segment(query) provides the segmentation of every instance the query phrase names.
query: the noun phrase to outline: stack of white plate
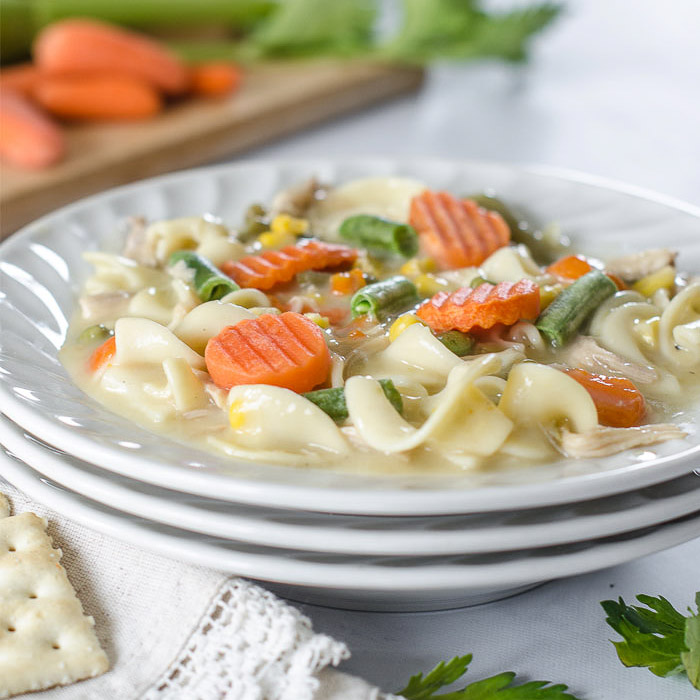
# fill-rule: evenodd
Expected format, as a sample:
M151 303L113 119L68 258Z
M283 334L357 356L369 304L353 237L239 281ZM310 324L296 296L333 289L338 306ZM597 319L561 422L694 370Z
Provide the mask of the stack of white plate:
M35 223L0 246L1 301L0 316L0 434L0 475L32 498L89 527L182 560L261 580L288 597L338 606L390 610L433 609L486 601L552 579L614 565L700 536L700 475L692 471L699 465L700 437L696 430L700 407L690 408L685 419L692 432L686 439L597 460L564 460L534 468L485 473L380 477L237 462L169 441L120 418L84 395L70 380L57 357L80 285L88 270L80 255L84 250L108 247L122 218L138 213L154 219L211 212L234 224L250 201L268 200L278 188L313 174L336 183L364 175L401 173L458 193L495 188L505 199L527 205L542 220L557 220L583 251L596 253L653 247L659 239L681 250L680 268L700 270L700 214L691 208L578 177L493 165L426 161L402 163L375 160L350 162L250 163L179 174L116 190L77 203Z

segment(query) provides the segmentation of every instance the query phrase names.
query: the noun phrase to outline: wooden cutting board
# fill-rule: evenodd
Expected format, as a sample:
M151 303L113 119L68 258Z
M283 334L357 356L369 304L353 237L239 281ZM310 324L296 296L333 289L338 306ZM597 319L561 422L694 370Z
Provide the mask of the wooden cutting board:
M54 168L36 172L23 171L3 164L0 181L0 239L41 215L84 196L121 184L179 169L204 164L264 143L321 121L418 88L424 75L419 69L358 63L322 62L252 66L246 73L243 88L225 100L191 100L170 107L156 119L140 123L73 126L68 129L68 157Z

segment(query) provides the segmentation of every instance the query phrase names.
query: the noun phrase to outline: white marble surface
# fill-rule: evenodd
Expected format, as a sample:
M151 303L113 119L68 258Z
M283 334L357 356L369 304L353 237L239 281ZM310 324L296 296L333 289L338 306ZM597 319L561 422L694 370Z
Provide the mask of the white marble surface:
M583 171L632 183L700 205L700 4L695 0L569 0L564 17L536 42L531 62L525 67L509 67L494 63L434 67L421 93L318 127L245 155L258 158L364 155L420 155L544 164ZM342 667L394 691L412 672L429 669L440 659L473 651L472 675L475 679L511 668L524 676L567 683L577 696L590 700L680 700L700 697L684 679L659 679L643 669L625 669L616 658L599 600L622 595L629 603L637 593L662 594L683 610L700 588L700 539L626 565L549 584L511 599L474 608L436 613L404 614L359 613L304 606L318 628L348 642L354 657Z

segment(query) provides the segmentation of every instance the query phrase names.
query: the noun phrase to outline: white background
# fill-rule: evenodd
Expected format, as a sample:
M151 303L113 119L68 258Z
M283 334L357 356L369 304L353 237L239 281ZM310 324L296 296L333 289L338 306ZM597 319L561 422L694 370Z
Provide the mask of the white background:
M700 1L692 0L569 0L564 16L534 43L531 62L522 68L492 63L434 67L418 94L313 129L245 155L259 158L365 155L413 156L418 155L469 158L558 166L621 180L700 204ZM616 658L599 601L621 595L631 602L636 593L663 594L684 611L700 588L700 539L665 552L608 570L548 584L514 598L474 608L436 613L404 614L357 613L304 606L317 628L349 643L354 657L342 667L389 690L397 690L412 672L429 669L441 659L468 652L475 653L469 677L478 678L512 669L529 679L546 679L569 684L571 692L587 700L674 700L700 698L684 679L659 679L642 669L624 669Z

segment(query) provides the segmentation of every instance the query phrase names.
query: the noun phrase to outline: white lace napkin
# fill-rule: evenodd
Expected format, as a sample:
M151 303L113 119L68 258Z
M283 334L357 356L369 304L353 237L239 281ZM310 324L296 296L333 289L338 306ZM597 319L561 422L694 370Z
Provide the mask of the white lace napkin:
M314 633L308 618L258 585L208 569L188 565L140 549L92 531L32 501L11 486L0 482L0 490L9 496L15 513L30 510L47 518L54 545L63 549L63 563L87 614L95 618L97 635L109 658L112 669L101 677L32 695L59 700L106 698L133 700L397 700L397 696L386 695L360 679L332 669L350 654L345 645L328 636Z

